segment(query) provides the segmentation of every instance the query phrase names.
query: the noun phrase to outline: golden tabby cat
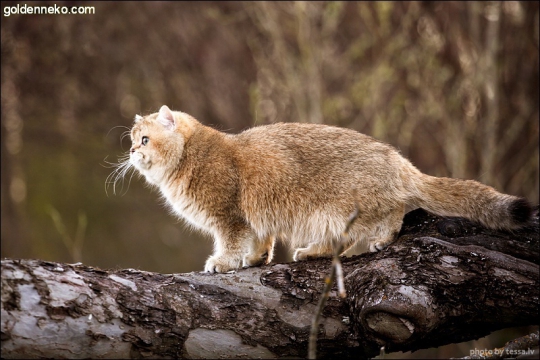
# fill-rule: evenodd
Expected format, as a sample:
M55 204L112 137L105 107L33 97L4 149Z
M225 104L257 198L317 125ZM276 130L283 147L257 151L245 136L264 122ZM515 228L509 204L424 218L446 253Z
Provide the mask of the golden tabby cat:
M360 241L367 241L371 251L380 250L393 241L400 229L405 209L421 207L437 215L466 217L490 228L513 229L524 225L531 216L531 207L526 200L499 192L476 181L434 177L423 174L391 146L352 130L330 126L298 123L283 123L256 127L235 135L226 134L203 125L186 113L173 111L163 105L159 112L143 117L137 115L131 133L132 144L129 161L150 183L158 188L176 214L195 227L214 237L214 254L206 261L205 272L221 272L271 261L275 236L281 237L295 249L294 260L302 260L309 256L327 256L332 253L333 241L339 238L355 205L354 192L359 206L359 217L350 230L350 240L345 249Z

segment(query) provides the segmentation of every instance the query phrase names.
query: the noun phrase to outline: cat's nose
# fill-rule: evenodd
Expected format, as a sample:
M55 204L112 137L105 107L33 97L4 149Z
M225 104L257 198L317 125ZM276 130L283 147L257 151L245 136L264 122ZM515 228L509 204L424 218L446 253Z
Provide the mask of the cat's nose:
M134 153L135 152L135 148L133 147L130 148L130 153Z

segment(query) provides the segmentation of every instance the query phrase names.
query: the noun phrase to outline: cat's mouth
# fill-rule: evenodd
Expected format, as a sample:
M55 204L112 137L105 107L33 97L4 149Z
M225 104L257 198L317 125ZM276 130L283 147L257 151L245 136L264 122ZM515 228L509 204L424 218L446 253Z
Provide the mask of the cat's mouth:
M130 161L137 169L144 170L149 170L151 166L151 163L147 160L149 159L145 159L145 156L139 152L135 152L130 155Z

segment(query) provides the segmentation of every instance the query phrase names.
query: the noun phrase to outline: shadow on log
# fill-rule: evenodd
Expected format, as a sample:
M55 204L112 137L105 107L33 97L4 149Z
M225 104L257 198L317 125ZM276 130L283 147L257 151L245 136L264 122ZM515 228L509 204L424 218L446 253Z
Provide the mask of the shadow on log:
M78 264L64 264L35 260L18 260L6 259L2 261L1 357L132 358L266 358L306 356L311 321L331 260L314 260L245 269L229 274L159 274L130 269L118 270L102 270ZM539 290L539 240L538 207L533 222L530 227L514 232L488 230L462 219L437 218L419 209L407 214L398 241L383 251L342 259L347 297L342 301L334 288L323 311L317 344L319 357L362 358L377 356L382 345L387 352L415 350L479 338L501 328L538 324Z

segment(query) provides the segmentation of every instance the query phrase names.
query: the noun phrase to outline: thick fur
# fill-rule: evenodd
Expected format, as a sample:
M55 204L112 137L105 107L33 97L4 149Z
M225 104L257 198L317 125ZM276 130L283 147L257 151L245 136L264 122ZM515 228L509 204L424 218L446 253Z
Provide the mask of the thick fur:
M225 134L204 125L185 113L171 111L164 105L159 113L137 118L131 132L133 145L129 162L152 184L157 186L176 214L195 227L214 236L215 252L206 262L205 272L224 272L244 266L251 266L270 261L276 236L285 240L295 249L294 260L300 260L310 256L331 256L332 244L341 234L355 205L354 193L360 206L359 217L349 232L351 240L346 249L361 241L367 242L371 251L381 250L394 240L401 227L405 209L421 207L438 215L465 217L491 228L514 229L524 225L531 217L531 208L526 200L502 193L475 181L433 177L423 174L391 146L352 130L324 125L293 123L282 123L252 128L236 135ZM145 146L142 138L149 137Z

